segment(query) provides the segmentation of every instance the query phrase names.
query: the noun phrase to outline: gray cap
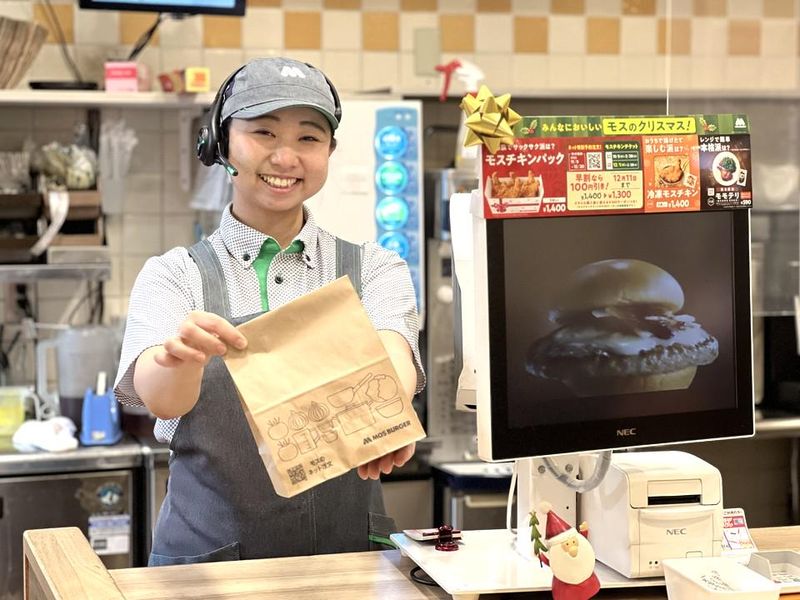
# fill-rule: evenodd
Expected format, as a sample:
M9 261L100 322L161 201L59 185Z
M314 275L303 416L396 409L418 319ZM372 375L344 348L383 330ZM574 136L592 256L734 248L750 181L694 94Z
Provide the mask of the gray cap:
M333 130L339 126L335 114L337 105L332 88L321 71L305 63L282 57L252 59L237 74L228 88L222 108L221 115L222 122L228 118L247 119L256 118L283 108L301 106L311 107L322 113L329 121Z

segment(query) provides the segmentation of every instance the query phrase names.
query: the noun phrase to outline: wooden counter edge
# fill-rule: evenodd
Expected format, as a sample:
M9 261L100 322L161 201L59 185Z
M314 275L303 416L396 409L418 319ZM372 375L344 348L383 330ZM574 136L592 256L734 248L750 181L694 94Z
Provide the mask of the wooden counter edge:
M754 542L759 550L800 550L800 526L784 526L782 527L756 528L750 530Z
M23 548L24 562L23 571L25 600L124 600L124 597L103 563L91 547L81 530L76 527L27 530L23 535Z
M25 531L23 536L25 600L93 600L101 598L105 600L126 600L103 563L92 549L82 532L74 527ZM800 549L800 526L751 529L751 534L759 550Z

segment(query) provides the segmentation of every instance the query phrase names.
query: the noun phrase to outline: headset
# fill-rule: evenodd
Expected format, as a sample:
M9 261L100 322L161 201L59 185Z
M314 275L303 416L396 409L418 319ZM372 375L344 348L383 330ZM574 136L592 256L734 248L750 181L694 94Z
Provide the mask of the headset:
M218 90L209 110L207 120L199 129L196 144L196 154L201 163L206 166L211 166L215 164L221 164L232 177L238 175L238 170L227 160L227 136L220 121L223 105L229 94L229 89L237 74L248 65L243 65L227 77ZM308 63L305 63L308 67L317 71L322 74L330 89L334 102L334 117L339 124L342 118L342 111L340 99L335 87L326 75Z

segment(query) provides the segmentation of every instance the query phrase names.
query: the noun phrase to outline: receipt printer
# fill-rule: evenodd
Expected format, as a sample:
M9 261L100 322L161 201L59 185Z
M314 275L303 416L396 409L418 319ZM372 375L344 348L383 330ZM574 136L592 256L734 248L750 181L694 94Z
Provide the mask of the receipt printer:
M599 561L630 578L663 576L662 559L672 558L717 556L721 554L723 521L722 486L720 472L713 466L691 454L675 451L613 453L609 471L598 487L580 496L581 519L588 523L589 539Z

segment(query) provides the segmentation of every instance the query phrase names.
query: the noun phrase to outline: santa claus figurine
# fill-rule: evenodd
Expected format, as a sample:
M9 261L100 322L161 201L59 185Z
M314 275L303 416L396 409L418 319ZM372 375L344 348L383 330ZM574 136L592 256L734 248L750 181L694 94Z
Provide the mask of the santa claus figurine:
M542 502L539 506L539 512L546 515L545 546L547 554L540 550L540 544L535 546L539 560L550 567L553 573L552 592L553 600L586 600L595 596L600 591L600 583L594 572L595 553L587 538L588 534L588 527L584 521L579 527L579 532L554 513L549 502ZM534 536L538 537L536 527L535 516L532 516L532 526L535 531Z

